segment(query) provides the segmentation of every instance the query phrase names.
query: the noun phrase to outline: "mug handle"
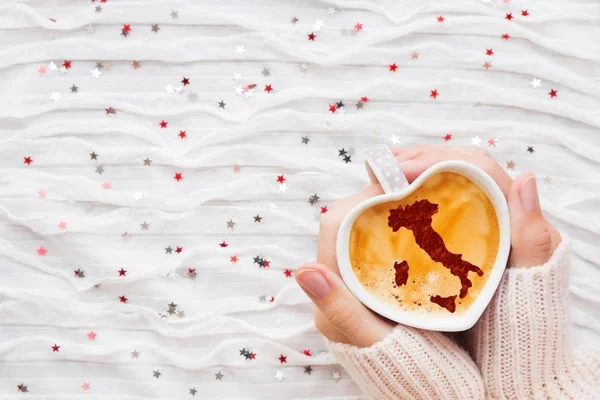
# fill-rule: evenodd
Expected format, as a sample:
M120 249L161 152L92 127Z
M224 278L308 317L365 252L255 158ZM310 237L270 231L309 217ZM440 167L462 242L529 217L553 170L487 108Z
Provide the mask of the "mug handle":
M388 146L382 144L374 147L366 151L365 156L365 163L371 183L380 183L385 193L391 193L400 191L408 186L409 184L397 160Z

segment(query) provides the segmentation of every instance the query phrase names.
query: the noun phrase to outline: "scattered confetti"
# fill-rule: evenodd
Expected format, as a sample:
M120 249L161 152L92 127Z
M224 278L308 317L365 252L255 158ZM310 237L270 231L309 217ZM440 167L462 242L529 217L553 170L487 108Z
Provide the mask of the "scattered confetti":
M86 391L90 390L90 383L84 382L81 387L84 391Z
M435 90L431 90L430 97L435 98L433 99L437 99L438 93L436 88Z
M507 168L510 169L514 169L514 168L516 164L511 160L506 163L507 164Z
M552 98L557 97L557 91L553 89L550 89L552 90L548 93L551 99Z
M532 84L533 88L536 88L541 87L541 79L533 78L531 82L531 86Z
M497 147L498 139L494 138L490 138L489 140L488 138L488 143L489 147Z
M476 136L472 138L471 139L472 145L476 146L480 146L480 145L482 141L479 137L480 136Z
M398 66L394 63L390 65L389 68L390 71L395 72L397 70Z
M528 152L530 152L530 154L533 154L534 150L535 151L532 146L528 146L527 149Z
M91 331L87 334L88 340L95 340L95 339L97 335L95 332Z
M452 134L449 134L449 133L445 135L444 138L444 139L446 142L452 139Z

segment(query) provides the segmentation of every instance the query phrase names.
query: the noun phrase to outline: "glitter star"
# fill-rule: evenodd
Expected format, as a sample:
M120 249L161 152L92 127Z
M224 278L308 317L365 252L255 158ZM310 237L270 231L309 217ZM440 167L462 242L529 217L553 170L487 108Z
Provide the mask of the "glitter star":
M395 72L397 70L398 66L394 63L389 66L389 71Z
M541 79L533 78L531 82L530 82L534 89L535 88L541 87Z
M557 91L553 89L550 89L552 90L548 93L551 98L557 97Z
M435 100L439 94L438 93L436 88L435 90L431 90L430 97L433 97Z
M529 151L531 155L534 151L535 151L532 146L528 146L527 149L528 153Z
M132 358L139 358L139 354L140 354L135 348L133 352L131 352Z
M236 54L241 55L246 51L243 45L238 45L240 46L236 46L236 51L235 49Z
M235 164L233 168L234 172L235 173L241 172L240 171L240 166L236 164L236 166Z
M42 190L38 191L38 194L40 198L45 198L47 193L45 190L41 189Z
M258 214L254 217L252 218L254 218L254 222L262 223L262 216L261 218Z
M514 168L516 164L511 160L506 163L507 164L507 168L510 169L514 169Z
M90 390L90 384L86 382L84 382L81 387L84 391Z
M159 124L161 129L163 128L167 128L168 124L169 123L163 120L162 119L160 123L159 121Z
M176 247L176 253L181 253L183 249L183 247Z
M332 7L328 8L328 12L327 10L328 15L333 15L337 12L336 11L335 7Z
M100 5L99 5L95 7L95 12L97 13L101 13L102 9Z
M476 146L480 146L480 143L483 141L478 137L480 136L476 136L476 137L471 138L472 145Z
M336 382L340 380L341 378L341 377L339 372L333 372L332 377L332 379L336 381Z
M304 144L308 144L309 140L310 140L309 137L305 136L303 136L302 139L302 143Z
M300 20L296 17L293 17L291 20L292 23L295 24Z
M87 33L90 34L94 32L95 31L95 27L94 27L90 24L88 24L85 29L86 29Z
M178 17L178 11L174 10L170 13L170 14L172 18L173 19L177 19Z
M452 134L449 134L449 133L445 135L444 138L444 139L446 142L452 139Z
M362 109L363 107L363 102L359 101L358 101L355 106L356 106L357 109Z
M182 177L182 173L175 173L174 179L179 182L179 181L183 179Z
M400 143L400 138L398 136L394 135L390 138L391 143L395 145Z
M507 33L501 35L502 39L506 40L510 39L511 36Z
M343 160L346 164L347 163L351 162L351 157L349 156L344 156Z
M127 233L129 232L126 231L121 235L123 239L127 240L131 238L131 235Z
M112 114L112 115L116 114L116 110L114 108L110 107L107 109L105 109L105 111L107 115Z
M287 357L282 354L281 354L279 358L279 360L281 364L283 363L287 363Z
M490 56L494 55L493 49L486 49L486 55Z
M552 180L552 179L548 174L544 179L545 183L550 184Z
M337 109L336 105L335 104L333 105L329 105L329 111L333 113L335 113Z
M498 139L494 138L490 138L489 140L488 138L488 143L489 147L497 147Z
M51 346L53 352L59 352L59 348L61 347L55 344L54 346Z
M33 161L31 157L30 157L24 157L24 163L28 164L29 166Z
M159 33L158 32L160 29L159 25L157 24L153 24L151 28L151 31L155 33Z
M288 189L287 184L283 183L284 184L280 184L278 190L279 192L286 193Z
M145 220L141 225L141 229L144 230L148 230L149 225Z
M224 374L222 374L219 370L216 374L215 372L215 380L219 380L221 381L224 376Z
M327 212L328 212L327 206L323 206L325 207L321 207L321 214L323 214Z
M357 23L354 27L357 32L363 29L363 24L359 23Z
M63 221L60 221L60 222L57 226L62 230L67 228L67 223Z
M228 244L224 241L220 243L219 242L219 246L223 248L226 247L228 247Z
M135 61L132 62L132 67L136 70L140 68L140 63L141 62L133 60Z
M227 228L232 228L233 230L235 223L234 221L230 219L231 220L227 221Z
M159 370L154 370L153 373L153 377L156 377L157 379L159 378L161 374Z
M444 22L444 17L440 15L440 16L437 17L437 22L442 23Z
M152 161L153 160L151 160L148 158L147 158L143 160L144 164L144 166L150 166Z
M312 31L309 35L308 33L308 40L313 41L315 40L316 36Z
M275 377L280 381L284 380L283 379L283 371L279 370L278 370Z
M225 109L226 103L222 100L217 104L219 104L219 108L221 108Z
M28 390L27 385L24 385L24 383L19 384L21 385L17 385L18 389L18 391L24 393L28 392Z
M269 92L267 93L271 93L272 89L273 91L272 85L265 85L264 91Z
M180 136L181 139L183 139L187 137L186 132L187 131L181 130L180 131L180 132L178 136Z
M95 340L95 338L97 335L95 332L91 331L87 334L88 340Z
M78 92L78 88L77 86L73 84L70 88L71 92L72 93L76 93Z
M311 366L305 366L304 369L304 373L308 374L310 375L312 371L313 370Z
M83 270L78 269L74 271L75 276L79 278L84 278L85 276L85 274Z
M50 95L50 99L51 99L56 102L57 101L61 99L61 96L59 92L52 92L51 97Z
M128 299L123 295L119 297L120 302L123 303L127 303Z
M165 248L166 253L164 254L172 254L172 249L169 245L167 248Z
M528 10L523 10L521 11L522 15L523 16L529 16Z
M506 13L505 18L506 19L510 21L513 19L512 13Z
M313 31L317 32L322 30L322 29L324 25L324 21L319 19L317 19L313 26Z
M128 272L122 268L120 269L122 270L117 271L119 274L119 276L126 276L126 272Z
M235 254L234 256L230 256L230 262L233 262L234 264L237 263L238 259L239 260L237 256Z
M97 156L99 155L94 152L93 152L88 155L90 155L90 159L95 160L97 160Z
M43 75L44 74L47 72L47 67L43 65L38 68L38 72Z
M491 68L492 65L491 62L485 61L483 66L486 70L490 70L488 69Z
M419 53L417 51L413 51L411 54L411 59L418 59L419 57Z
M286 278L288 278L292 277L292 270L286 269L284 271L284 276L285 274Z
M97 68L94 68L96 69L90 71L92 74L92 78L96 78L97 79L101 76L102 72Z
M192 394L194 397L197 391L195 388L195 387L189 389L189 394Z
M104 169L102 165L96 167L96 171L95 172L99 174L102 174L104 171Z
M265 69L264 67L262 73L264 77L267 77L271 75L270 73L270 69L265 67Z
M45 255L47 251L44 247L39 247L41 248L37 249L37 252L39 256L43 256Z
M317 194L313 194L315 195L310 196L308 202L312 205L313 205L318 202L319 202L320 198Z

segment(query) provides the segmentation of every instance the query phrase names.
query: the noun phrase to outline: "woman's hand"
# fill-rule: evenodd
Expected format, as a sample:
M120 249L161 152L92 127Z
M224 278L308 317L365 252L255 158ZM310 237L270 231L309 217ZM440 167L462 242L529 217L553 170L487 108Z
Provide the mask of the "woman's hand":
M427 169L439 162L450 160L458 160L468 162L475 165L483 170L493 178L504 194L508 202L511 221L511 250L508 265L521 267L541 265L550 259L555 249L561 241L561 237L557 230L545 219L540 208L535 177L531 174L524 174L518 177L513 181L500 165L496 162L487 150L477 147L421 145L407 148L396 148L392 150L409 182L411 182Z
M321 219L318 246L317 263L311 263L301 266L296 272L296 279L301 287L316 305L315 314L315 324L321 333L330 340L362 347L368 347L382 340L386 335L390 333L395 325L372 312L357 299L353 295L345 285L339 274L336 252L336 241L339 228L344 217L355 205L369 198L384 193L380 185L369 185L356 195L336 201L329 210Z

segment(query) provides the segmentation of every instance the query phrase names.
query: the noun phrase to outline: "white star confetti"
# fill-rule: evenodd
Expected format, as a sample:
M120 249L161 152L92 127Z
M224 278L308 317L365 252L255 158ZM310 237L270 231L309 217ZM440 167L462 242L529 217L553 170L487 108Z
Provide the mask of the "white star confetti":
M479 137L480 136L476 136L476 137L471 138L472 145L476 146L480 146L480 145L482 141Z
M273 210L277 209L277 205L273 203L272 203L268 205L269 209Z
M317 32L321 31L324 25L324 21L319 19L317 19L313 26L313 31Z
M400 143L400 138L398 136L394 135L390 138L390 140L392 143L392 144L396 145Z
M53 61L51 61L48 66L49 70L52 71L56 71L58 69L56 65Z
M237 72L233 74L235 75L234 76L233 79L237 82L239 82L242 78L242 74L241 74Z
M132 196L133 198L133 199L137 201L142 199L143 197L143 192L135 192L135 194L134 192Z
M333 15L338 11L334 8L336 7L332 7L328 8L328 12L327 10L328 15Z
M336 382L340 380L341 378L340 373L338 372L333 372L332 376L333 380L337 381Z
M278 370L275 377L280 381L284 380L283 379L283 371L279 370Z
M236 54L241 55L246 51L243 45L238 45L240 46L236 46L236 51L235 49Z
M531 82L530 82L534 89L535 88L541 87L541 79L533 78Z
M281 193L286 193L288 189L287 184L283 183L284 184L280 184L278 191L283 192Z
M54 100L55 102L61 99L61 96L59 92L52 92L52 96L51 94L50 99Z
M102 72L97 68L94 68L96 69L90 71L92 74L92 78L96 78L97 79L101 76Z
M173 93L175 89L174 88L172 85L168 84L169 85L165 86L165 91L168 93Z

